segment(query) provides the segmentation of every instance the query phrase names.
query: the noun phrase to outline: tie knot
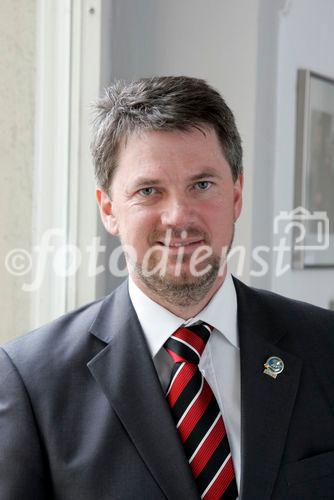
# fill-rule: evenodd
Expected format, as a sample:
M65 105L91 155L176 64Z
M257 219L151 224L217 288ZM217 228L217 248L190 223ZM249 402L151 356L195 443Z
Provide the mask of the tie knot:
M208 325L204 323L197 324L187 327L181 327L173 334L169 338L164 345L165 348L168 352L175 362L184 362L184 361L195 364L199 363L200 359L210 335L212 328Z

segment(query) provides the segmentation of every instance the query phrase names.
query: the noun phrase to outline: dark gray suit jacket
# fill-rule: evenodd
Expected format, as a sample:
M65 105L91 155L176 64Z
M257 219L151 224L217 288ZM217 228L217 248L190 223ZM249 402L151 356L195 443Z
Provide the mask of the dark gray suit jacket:
M183 499L194 500L199 498L139 323L130 301L126 282L110 296L64 316L49 324L9 343L0 350L0 500L30 500L49 499L72 500ZM241 439L242 461L241 500L314 500L334 498L334 313L322 309L265 292L252 289L236 280L241 357L242 433ZM263 374L263 364L270 355L277 355L284 360L285 370L275 379Z

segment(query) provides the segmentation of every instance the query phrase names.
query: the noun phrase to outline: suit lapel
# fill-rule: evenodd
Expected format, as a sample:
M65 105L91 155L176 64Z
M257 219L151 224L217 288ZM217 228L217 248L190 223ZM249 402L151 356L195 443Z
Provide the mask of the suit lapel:
M241 426L242 430L241 441L242 470L241 475L241 498L255 498L259 500L269 500L277 477L288 431L292 411L298 388L302 362L299 358L279 348L279 341L286 333L280 325L280 316L285 313L280 310L280 315L276 315L263 304L259 305L264 296L235 280L238 299L238 321L240 341L241 381ZM285 366L283 372L275 379L263 373L265 360L274 355L280 357L284 362Z
M199 499L194 481L174 424L168 405L166 401L140 325L128 295L127 283L124 283L117 291L105 300L99 314L91 328L91 332L108 345L88 363L89 369L101 387L149 470L167 498L182 498Z

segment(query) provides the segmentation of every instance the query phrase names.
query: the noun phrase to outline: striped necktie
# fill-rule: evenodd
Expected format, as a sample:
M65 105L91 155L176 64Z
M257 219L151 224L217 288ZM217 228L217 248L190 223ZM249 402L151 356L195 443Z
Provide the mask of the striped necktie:
M231 454L222 415L214 395L209 385L198 368L199 361L211 332L211 327L202 323L187 327L180 327L163 345L172 358L175 364L173 368L171 379L166 395L181 440L201 497L205 500L236 500L238 494Z

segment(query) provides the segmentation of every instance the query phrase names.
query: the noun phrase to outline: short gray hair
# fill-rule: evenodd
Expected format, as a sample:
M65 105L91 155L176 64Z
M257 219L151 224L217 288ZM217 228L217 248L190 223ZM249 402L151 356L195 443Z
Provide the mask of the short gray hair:
M133 132L143 130L189 131L193 128L200 128L204 126L211 126L215 130L225 157L230 166L233 179L235 182L243 170L242 163L242 149L240 136L232 112L218 92L201 79L182 76L148 77L131 82L117 81L106 88L104 96L97 101L94 107L95 115L93 126L93 134L91 148L95 169L95 175L98 186L106 191L110 189L113 174L117 166L118 155L121 143Z

